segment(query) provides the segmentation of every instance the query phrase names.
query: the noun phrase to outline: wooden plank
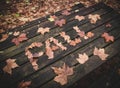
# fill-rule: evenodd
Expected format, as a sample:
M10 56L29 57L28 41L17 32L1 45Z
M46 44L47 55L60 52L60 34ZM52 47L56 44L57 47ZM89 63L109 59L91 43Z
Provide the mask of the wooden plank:
M60 35L57 33L50 32L51 34L47 34L45 36L42 36L40 37L40 36L35 37L33 39L27 41L28 41L22 44L20 44L19 46L14 46L14 47L12 47L5 50L4 50L4 53L3 53L0 55L2 58L0 59L0 62L4 61L6 59L10 57L11 57L17 54L22 52L22 51L24 51L25 47L26 47L31 44L31 43L35 41L41 41L42 40L44 41L45 39L48 39L49 37L54 36L53 34L55 34L55 36ZM99 22L101 23L102 21L104 21L104 18L105 18L105 22L110 20L111 18L109 18L105 16L105 17L104 17L104 15L103 15L103 18L101 19L101 21L98 21L98 23L96 25L92 25L92 27L95 27L96 25L99 25ZM112 17L112 14L114 18L114 16L111 11L111 13L107 14L109 17ZM58 30L61 30L62 31L62 29L57 29L57 31L55 30L55 32L57 32ZM71 30L71 28L70 29L68 28L68 30ZM16 49L14 50L14 49ZM115 16L116 16L116 15ZM90 25L90 24L89 25ZM82 25L81 26L82 26ZM73 26L72 27L73 27ZM64 30L64 29L63 29ZM66 29L67 30L67 29ZM50 36L49 35L50 35ZM12 51L12 52L11 52Z
M43 84L44 80L45 82L50 79L55 75L51 73L53 73L53 71L49 68L52 67L48 65L48 67L47 67L41 71L34 73L35 74L31 77L28 77L28 79L33 79L34 78L33 82L34 81L36 82L34 83L32 83L36 85L34 86L38 86L36 84L37 84L41 85L39 84ZM68 56L65 56L68 58L62 58L65 60L60 59L63 61L57 61L56 64L59 65L60 65L60 63L64 61L66 62L70 61L68 62L73 62L71 63L66 63L68 64L72 64L72 66L75 62L76 63L78 62L74 59L71 59L74 57L75 53L78 53L78 51L75 51L75 52ZM84 52L88 52L88 50L90 54L92 49L91 48L93 48L94 48L95 44L95 42L92 42L91 45L88 44L85 48L84 46L83 49L79 49L79 52L82 52L80 53ZM96 42L100 41L101 40L101 44L99 44L100 47L103 43L103 45L106 44L103 39L100 39L100 40L96 40ZM115 33L119 33L114 30L115 31L111 33L114 35L116 35L116 37L120 35ZM93 46L90 48L87 48L88 46ZM40 82L39 81L39 80L43 80ZM30 68L28 70L31 68L27 67L25 68ZM49 73L49 77L47 76ZM40 83L36 83L37 81L38 82ZM42 76L43 77L40 76L41 74ZM38 63L41 64L43 63ZM47 77L46 79L44 78Z
M105 62L103 61L101 61L98 57L94 56L91 56L88 62L87 61L84 65L78 64L74 67L74 75L73 75L69 78L68 79L69 81L67 85L61 86L59 86L61 85L57 83L53 81L53 80L47 83L45 83L45 85L41 87L41 86L35 88L49 88L47 87L52 88L66 88L81 78L93 70L98 67ZM109 46L105 48L107 53L108 51L110 55L108 59L110 59L116 55L119 51L115 51L119 48L120 39L118 39L118 40ZM114 51L113 49L114 47ZM112 52L109 52L110 51Z
M40 24L30 27L32 28L25 29L25 27L23 31L26 33L31 33L27 36L30 38L35 37L36 32L38 28L38 26L47 27L51 27L49 28L54 29L56 27L53 22L52 22L47 21L43 22ZM90 8L88 8L84 9L86 8L83 9L83 8L78 12L73 13L70 15L66 17L67 16L62 17L64 16L60 17L63 18L67 20L67 22L72 21L73 20L75 15L80 14L81 15L85 15L89 13L97 10L101 8L101 7L94 8L97 6L93 6ZM8 48L12 46L14 46L14 45L11 41L13 37L14 36L10 37L5 41L1 43L0 44L0 50L3 50ZM106 10L110 11L112 9L109 8L104 10L108 11ZM83 10L86 10L86 11L83 12ZM99 5L102 6L102 4ZM33 31L30 31L31 30Z
M14 77L12 79L22 78L22 76L24 77L24 76L26 76L31 73L31 70L32 70L31 64L29 63L24 65L20 67L18 71L13 72L13 75ZM44 66L48 65L49 62L49 60L47 61L46 58L43 63L41 63L42 62L42 60L40 62L41 65L40 66L41 69L44 68ZM101 27L99 29L97 28L96 30L102 30L104 28L104 26ZM19 72L19 70L22 70L23 69L23 71ZM28 71L29 73L26 72L23 72L23 71ZM113 21L113 23L116 23ZM100 31L98 31L98 34ZM44 62L47 64L44 64ZM14 73L17 73L17 74L14 74ZM88 41L87 43L90 42ZM80 46L82 45L80 44ZM22 58L20 57L20 59ZM26 65L28 65L27 67ZM32 72L34 72L34 70ZM24 73L23 75L22 73ZM20 75L19 77L18 75ZM13 82L12 80L11 82ZM111 27L112 28L112 27ZM109 30L109 29L108 30ZM96 32L97 33L97 32ZM69 51L69 50L68 50ZM47 62L47 63L46 62ZM19 74L18 74L19 73ZM4 77L4 76L3 76Z

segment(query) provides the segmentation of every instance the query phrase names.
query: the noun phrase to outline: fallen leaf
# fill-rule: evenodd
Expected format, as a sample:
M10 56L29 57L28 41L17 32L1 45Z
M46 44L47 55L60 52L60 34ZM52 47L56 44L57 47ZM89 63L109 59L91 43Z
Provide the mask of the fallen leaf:
M51 49L54 51L58 49L59 49L59 47L55 45L52 45Z
M1 37L0 42L3 42L4 41L9 37L8 34L2 34L2 39Z
M48 39L50 39L50 42L52 42L62 49L62 50L66 50L68 48L64 46L63 46L61 42L58 42L58 40L52 37Z
M15 67L19 67L18 66L15 61L17 60L15 59L7 59L6 61L7 65L3 68L3 71L8 73L11 74L12 74L12 69L17 68Z
M79 21L85 20L85 17L83 16L76 15L75 18L76 19Z
M102 59L100 60L106 60L106 58L110 55L106 54L105 55L105 50L106 49L102 48L99 49L95 47L93 54L96 55Z
M25 33L20 34L17 38L13 38L12 41L14 43L17 45L21 44L19 43L26 40L29 38L27 38Z
M113 41L112 42L114 41L114 37L109 35L109 34L104 32L102 35L102 36L106 41L107 42Z
M78 55L80 56L76 59L80 64L84 64L88 59L88 55L85 53L81 54Z
M52 16L51 16L47 19L51 22L56 21L54 20L58 18L54 15Z
M54 79L54 81L55 81L61 84L62 85L63 85L67 84L68 80L67 81L68 76L73 75L73 68L71 66L71 68L64 63L64 65L63 66L58 68L56 67L52 67L52 68L57 75Z
M23 81L19 83L18 88L29 88L30 84L31 86L31 81Z
M15 31L13 34L15 36L17 36L21 33L19 31Z
M66 40L68 44L71 40L69 35L68 34L67 36L65 32L61 32L60 35L60 36L64 38L65 42Z
M89 14L88 17L90 19L90 23L94 24L98 21L97 20L101 19L100 15L96 14L92 15L93 14Z
M94 33L90 32L89 32L85 35L90 38L94 36Z
M70 15L70 12L67 10L63 10L62 13L62 15L66 15L64 16Z
M81 40L80 38L75 38L75 40L71 40L69 44L72 46L74 46L82 41Z
M61 27L65 24L66 24L66 20L64 19L60 19L62 20L57 20L55 21L55 25L57 25Z
M49 40L46 40L45 42L46 48L45 46L46 52L47 57L48 55L48 59L53 59L54 57L54 53L50 46L50 44Z
M0 33L2 33L6 31L2 29L1 30L0 28Z
M42 34L43 35L47 32L51 31L50 30L50 28L46 27L47 28L40 27L37 32Z

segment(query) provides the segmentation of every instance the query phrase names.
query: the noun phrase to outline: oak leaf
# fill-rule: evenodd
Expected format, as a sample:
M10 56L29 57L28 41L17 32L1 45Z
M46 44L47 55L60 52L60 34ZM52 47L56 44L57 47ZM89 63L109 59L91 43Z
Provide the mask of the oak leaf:
M81 54L79 54L79 56L76 60L81 64L83 64L89 59L87 54L85 53Z
M6 61L7 65L3 68L3 71L8 73L11 74L12 74L12 69L17 68L15 67L19 67L18 66L15 61L17 60L15 59L7 59Z
M46 27L47 28L40 27L37 32L42 34L43 35L47 32L51 31L50 30L50 28Z
M18 88L29 88L30 84L31 86L31 81L23 81L19 83Z
M106 49L102 48L99 49L95 47L93 54L96 55L102 59L100 60L106 60L106 58L110 55L106 54L105 55L105 50Z
M67 84L68 80L67 81L68 76L73 75L73 68L71 66L71 68L64 63L62 67L56 68L58 67L52 67L52 68L57 75L54 79L54 81L55 81L61 84L62 85L63 85Z
M102 35L103 38L105 38L106 42L112 41L113 42L114 41L114 37L109 35L109 34L104 32Z

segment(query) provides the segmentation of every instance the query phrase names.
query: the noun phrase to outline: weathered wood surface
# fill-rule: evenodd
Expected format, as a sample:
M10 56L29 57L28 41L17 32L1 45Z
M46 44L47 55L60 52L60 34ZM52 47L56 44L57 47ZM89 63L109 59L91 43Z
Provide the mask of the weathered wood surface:
M49 16L44 17L16 28L15 27L14 31L21 31L27 33L28 40L21 43L20 45L16 46L11 42L12 37L14 36L10 36L5 42L0 43L0 51L4 53L0 53L0 69L1 67L0 74L0 87L3 88L16 88L16 87L20 81L25 80L30 80L32 81L31 88L64 88L68 87L72 85L77 81L89 74L89 73L102 65L102 64L108 62L106 61L102 61L92 53L95 46L98 47L105 48L105 51L109 54L108 61L115 57L115 56L120 54L120 46L119 48L120 42L120 15L109 7L105 5L102 3L95 5L88 8L87 8L80 4L73 7L69 16L62 16L60 11L54 14L60 18L63 18L67 20L67 24L66 24L62 27L55 26L53 22L49 22L47 19ZM28 59L25 55L25 47L29 46L32 42L40 42L44 43L46 39L51 38L49 37L53 37L59 40L61 43L69 49L65 50L66 51L58 50L55 52L55 56L53 60L48 60L47 56L45 55L44 54L41 58L40 56L38 60L39 69L36 71L33 69L31 64ZM69 80L67 84L63 86L62 86L58 83L57 83L53 80L56 75L55 74L51 68L53 66L57 66L57 67L61 66L64 62L69 66L74 68L74 75L71 76L68 80ZM77 25L82 30L86 32L86 33L90 31L96 34L95 35L94 37L87 40L82 40L82 42L73 47L74 46L70 46L63 38L58 34L62 31L65 31L67 35L70 35L71 39L78 37L76 32L72 29L72 27ZM3 72L2 69L5 65L5 60L9 59L7 58L13 58L17 59L16 61L19 66L19 68L14 69L12 75L8 75L8 74ZM78 53L83 53L86 52L90 59L84 64L83 65L79 64L76 60ZM93 25L89 21L87 17L90 14L100 14L101 18L101 20L97 21L97 23ZM104 39L102 37L101 39L101 34L105 32L107 32L115 37L115 41L114 42L106 43ZM50 32L44 35L40 35L36 33L38 28L39 27L49 27L51 28ZM73 18L77 15L82 15L86 17L86 19L80 22L76 20ZM110 28L106 28L106 27L107 22L113 25ZM78 8L80 12L75 12ZM104 78L99 79L103 81ZM46 49L42 49L43 52ZM3 85L6 84L8 85Z

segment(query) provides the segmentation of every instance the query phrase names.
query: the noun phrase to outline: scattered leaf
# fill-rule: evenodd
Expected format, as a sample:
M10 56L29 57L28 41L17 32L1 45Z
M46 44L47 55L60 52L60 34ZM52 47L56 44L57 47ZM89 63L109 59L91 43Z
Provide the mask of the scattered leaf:
M43 35L47 32L49 32L50 28L46 27L47 28L40 27L37 32L42 34Z
M15 59L7 59L6 61L7 65L3 68L3 71L8 73L11 74L12 74L12 69L17 68L15 67L19 67L18 66L15 61L17 60Z
M71 68L64 63L64 65L63 66L58 68L56 67L52 67L52 68L57 75L54 79L54 81L55 81L61 84L62 85L63 85L67 84L67 80L68 76L73 75L73 68L71 66Z
M25 33L20 34L17 38L13 38L12 41L14 43L17 45L21 44L19 43L26 40L29 38L27 38Z
M76 15L75 18L76 19L79 21L85 20L85 17L83 16Z
M90 19L90 23L94 24L98 21L97 20L101 19L100 15L96 14L92 15L93 14L89 14L88 17Z
M27 88L31 85L31 81L23 81L19 83L18 88Z
M81 54L78 55L80 56L76 59L80 64L84 64L88 59L88 55L85 53Z
M60 19L62 20L57 20L55 21L55 25L57 25L61 27L66 23L66 20L64 19Z
M3 42L4 41L9 37L8 34L2 34L2 39L1 37L0 42Z
M54 20L58 18L54 15L52 16L51 16L47 19L51 22L56 21Z
M52 45L51 49L54 51L58 49L59 49L59 47L55 45Z
M71 40L69 44L72 46L74 46L82 41L81 40L80 38L75 38L75 40Z
M106 42L112 41L113 42L114 41L114 37L109 35L109 34L104 32L102 35L103 38L105 38Z
M89 32L85 35L90 38L94 36L94 33L90 32Z
M70 12L67 10L63 10L62 13L62 15L66 15L64 16L70 15Z
M106 54L105 55L105 51L104 48L101 48L99 49L95 47L93 54L96 55L102 59L100 60L106 60L106 58L110 55Z
M16 30L13 34L14 36L18 36L20 33L18 30L16 33Z
M64 40L68 42L68 44L71 40L69 35L65 35L67 34L65 32L61 32L60 35L60 36L64 38Z

